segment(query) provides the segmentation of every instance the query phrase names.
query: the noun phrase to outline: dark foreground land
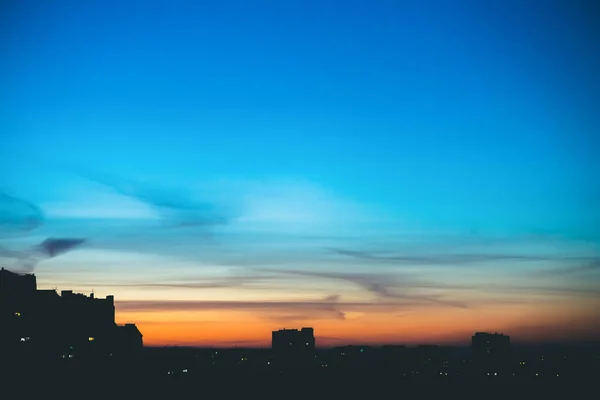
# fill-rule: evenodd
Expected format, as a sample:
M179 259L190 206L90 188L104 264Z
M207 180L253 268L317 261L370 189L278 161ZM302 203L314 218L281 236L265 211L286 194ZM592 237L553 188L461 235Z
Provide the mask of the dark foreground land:
M98 397L110 399L131 398L135 399L152 398L174 399L229 398L326 398L330 399L357 398L371 399L390 398L453 398L473 395L479 397L500 396L508 398L587 398L589 393L597 393L598 370L573 370L573 373L518 376L508 372L488 375L476 369L438 373L431 371L415 371L403 372L399 369L366 366L356 367L285 368L281 367L213 368L203 367L174 370L174 364L157 359L122 359L109 362L76 362L72 360L57 363L24 361L2 366L0 386L6 395L1 399L22 399L46 397Z

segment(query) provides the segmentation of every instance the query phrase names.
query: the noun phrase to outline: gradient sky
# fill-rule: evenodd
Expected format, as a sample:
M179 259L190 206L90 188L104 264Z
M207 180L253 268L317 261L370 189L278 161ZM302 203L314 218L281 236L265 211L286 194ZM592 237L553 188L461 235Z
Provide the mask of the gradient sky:
M148 345L269 345L271 329L314 326L319 346L352 343L466 343L474 331L504 331L516 342L586 340L600 335L600 42L598 2L591 1L127 1L3 1L0 10L0 264L15 271L36 271L39 287L116 296L118 323L137 322ZM86 239L81 246L61 239Z

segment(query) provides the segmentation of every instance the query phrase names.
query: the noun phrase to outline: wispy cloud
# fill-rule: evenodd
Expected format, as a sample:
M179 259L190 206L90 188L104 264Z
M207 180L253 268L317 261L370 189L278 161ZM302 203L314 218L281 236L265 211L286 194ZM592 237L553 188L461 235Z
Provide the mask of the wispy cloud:
M573 274L577 274L600 270L600 259L596 260L589 260L589 262L573 266L557 268L538 270L532 272L529 274L533 276L544 277L549 277L569 275Z
M57 238L49 238L38 244L25 250L11 250L0 247L0 256L17 259L17 267L29 272L33 271L38 262L56 257L60 255L68 252L80 246L85 243L85 239Z
M519 304L525 302L530 295L583 297L600 297L600 289L572 285L552 286L522 282L513 284L501 283L495 283L488 281L480 281L467 284L430 281L421 277L417 274L393 273L349 273L329 271L290 270L256 269L260 271L278 274L288 274L316 278L340 280L350 282L359 286L383 299L394 299L415 301L459 308L469 308L489 304ZM414 293L413 289L431 289L449 293L453 296L477 292L479 297L471 304L467 301L455 301L450 298L439 295L424 295ZM503 296L511 296L510 300L497 298L498 295Z
M283 274L290 274L318 278L344 280L355 284L361 287L383 299L391 299L406 300L444 305L452 307L467 308L466 304L442 298L441 296L410 294L405 291L398 291L398 289L423 288L440 288L444 286L440 285L427 284L414 279L407 275L401 274L372 274L329 272L312 271L302 270L284 270L258 269L256 270L267 272Z
M22 199L17 198L4 193L0 192L0 237L3 236L29 232L41 226L44 221L44 215L40 208L34 204Z
M215 277L204 277L194 276L154 278L150 281L113 281L105 282L99 281L84 283L86 282L78 282L80 286L124 287L133 288L147 288L152 289L156 288L169 289L211 289L241 287L248 288L250 284L274 279L274 277L261 275L237 274L233 274L229 276ZM259 289L269 288L264 286L250 286Z
M119 310L123 312L197 311L216 310L244 310L258 312L275 312L284 313L292 311L307 312L328 312L335 318L339 318L339 310L351 309L361 311L385 311L397 310L404 307L413 308L427 307L429 305L419 301L402 300L371 302L333 302L326 300L300 301L160 301L127 300L118 302Z
M286 309L284 314L269 314L268 319L274 320L279 322L292 321L306 321L320 319L320 318L346 320L346 313L342 311L338 308L341 296L337 295L329 295L324 298L321 303L321 309L316 312L312 309L310 313L301 313L307 310L297 310L297 306L290 309Z
M78 238L74 239L64 238L51 238L44 240L41 244L36 247L37 252L49 258L52 258L69 251L85 243L85 239Z
M399 255L384 255L363 251L336 249L338 248L328 248L329 251L342 255L365 260L386 261L397 263L437 265L451 265L470 264L500 261L556 261L573 262L598 261L598 257L580 256L554 256L542 255L512 254L508 253L504 254L485 253L437 254Z
M202 201L196 200L192 196L174 188L164 188L147 183L96 172L86 171L82 169L76 170L71 168L70 170L90 181L100 184L123 196L134 199L151 207L174 226L194 226L199 227L220 225L230 223L232 216L231 210L226 210L218 203L206 200Z
M29 234L43 225L45 221L44 215L39 207L28 201L11 196L4 193L0 193L0 237L11 237L17 234ZM48 238L40 243L24 250L19 250L11 249L0 246L0 257L16 259L18 268L28 271L32 271L38 262L42 260L52 258L65 253L79 246L85 242L85 239L59 238Z

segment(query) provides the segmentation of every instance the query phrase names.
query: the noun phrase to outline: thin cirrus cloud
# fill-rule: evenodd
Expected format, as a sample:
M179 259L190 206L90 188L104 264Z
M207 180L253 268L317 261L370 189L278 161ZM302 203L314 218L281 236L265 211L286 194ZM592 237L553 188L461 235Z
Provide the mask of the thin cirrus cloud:
M530 273L532 276L541 277L552 277L593 272L600 270L600 259L589 259L591 260L586 260L586 262L579 265L557 268L550 268L541 270L537 270Z
M146 288L151 289L159 288L164 289L173 289L177 290L186 289L207 289L230 288L243 287L246 289L253 288L262 290L272 288L272 286L251 285L257 283L263 283L266 281L273 280L275 277L253 275L247 274L232 274L228 276L214 277L204 276L206 277L196 277L184 276L179 278L175 277L155 278L151 281L138 281L132 282L122 281L96 282L97 287L99 282L103 287L113 287L136 288L142 289ZM86 286L90 286L92 282L86 283L83 282L79 285Z
M335 318L339 318L339 309L348 309L364 311L374 311L395 310L400 307L422 307L428 305L422 302L406 300L400 300L385 302L356 301L348 302L335 302L327 298L321 300L305 301L205 301L201 300L195 301L161 301L139 300L127 300L118 302L119 311L128 312L145 312L190 311L231 310L243 310L259 312L287 312L294 311L317 312L324 312L332 314Z
M231 219L231 210L226 210L219 204L206 200L200 201L187 194L172 188L164 188L137 181L95 172L85 171L81 169L76 171L76 174L90 181L102 185L123 196L134 199L151 207L167 220L177 226L215 226L229 223Z

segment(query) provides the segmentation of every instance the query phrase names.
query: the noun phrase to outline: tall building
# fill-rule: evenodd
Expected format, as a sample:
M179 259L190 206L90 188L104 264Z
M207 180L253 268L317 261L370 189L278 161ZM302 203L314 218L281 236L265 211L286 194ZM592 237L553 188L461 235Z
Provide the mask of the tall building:
M24 355L53 358L96 357L127 354L142 348L143 344L141 334L135 325L118 326L115 322L114 296L108 296L104 299L78 294L71 291L62 291L60 295L54 290L37 290L36 277L32 274L17 274L1 268L0 273L0 353L20 357Z
M276 363L280 365L304 365L314 363L315 353L315 341L313 328L302 328L301 330L293 329L285 329L272 332L272 345L273 355Z
M500 369L508 367L511 359L510 336L497 333L476 332L472 337L472 344L473 362L478 366L486 369L486 374L488 369Z

